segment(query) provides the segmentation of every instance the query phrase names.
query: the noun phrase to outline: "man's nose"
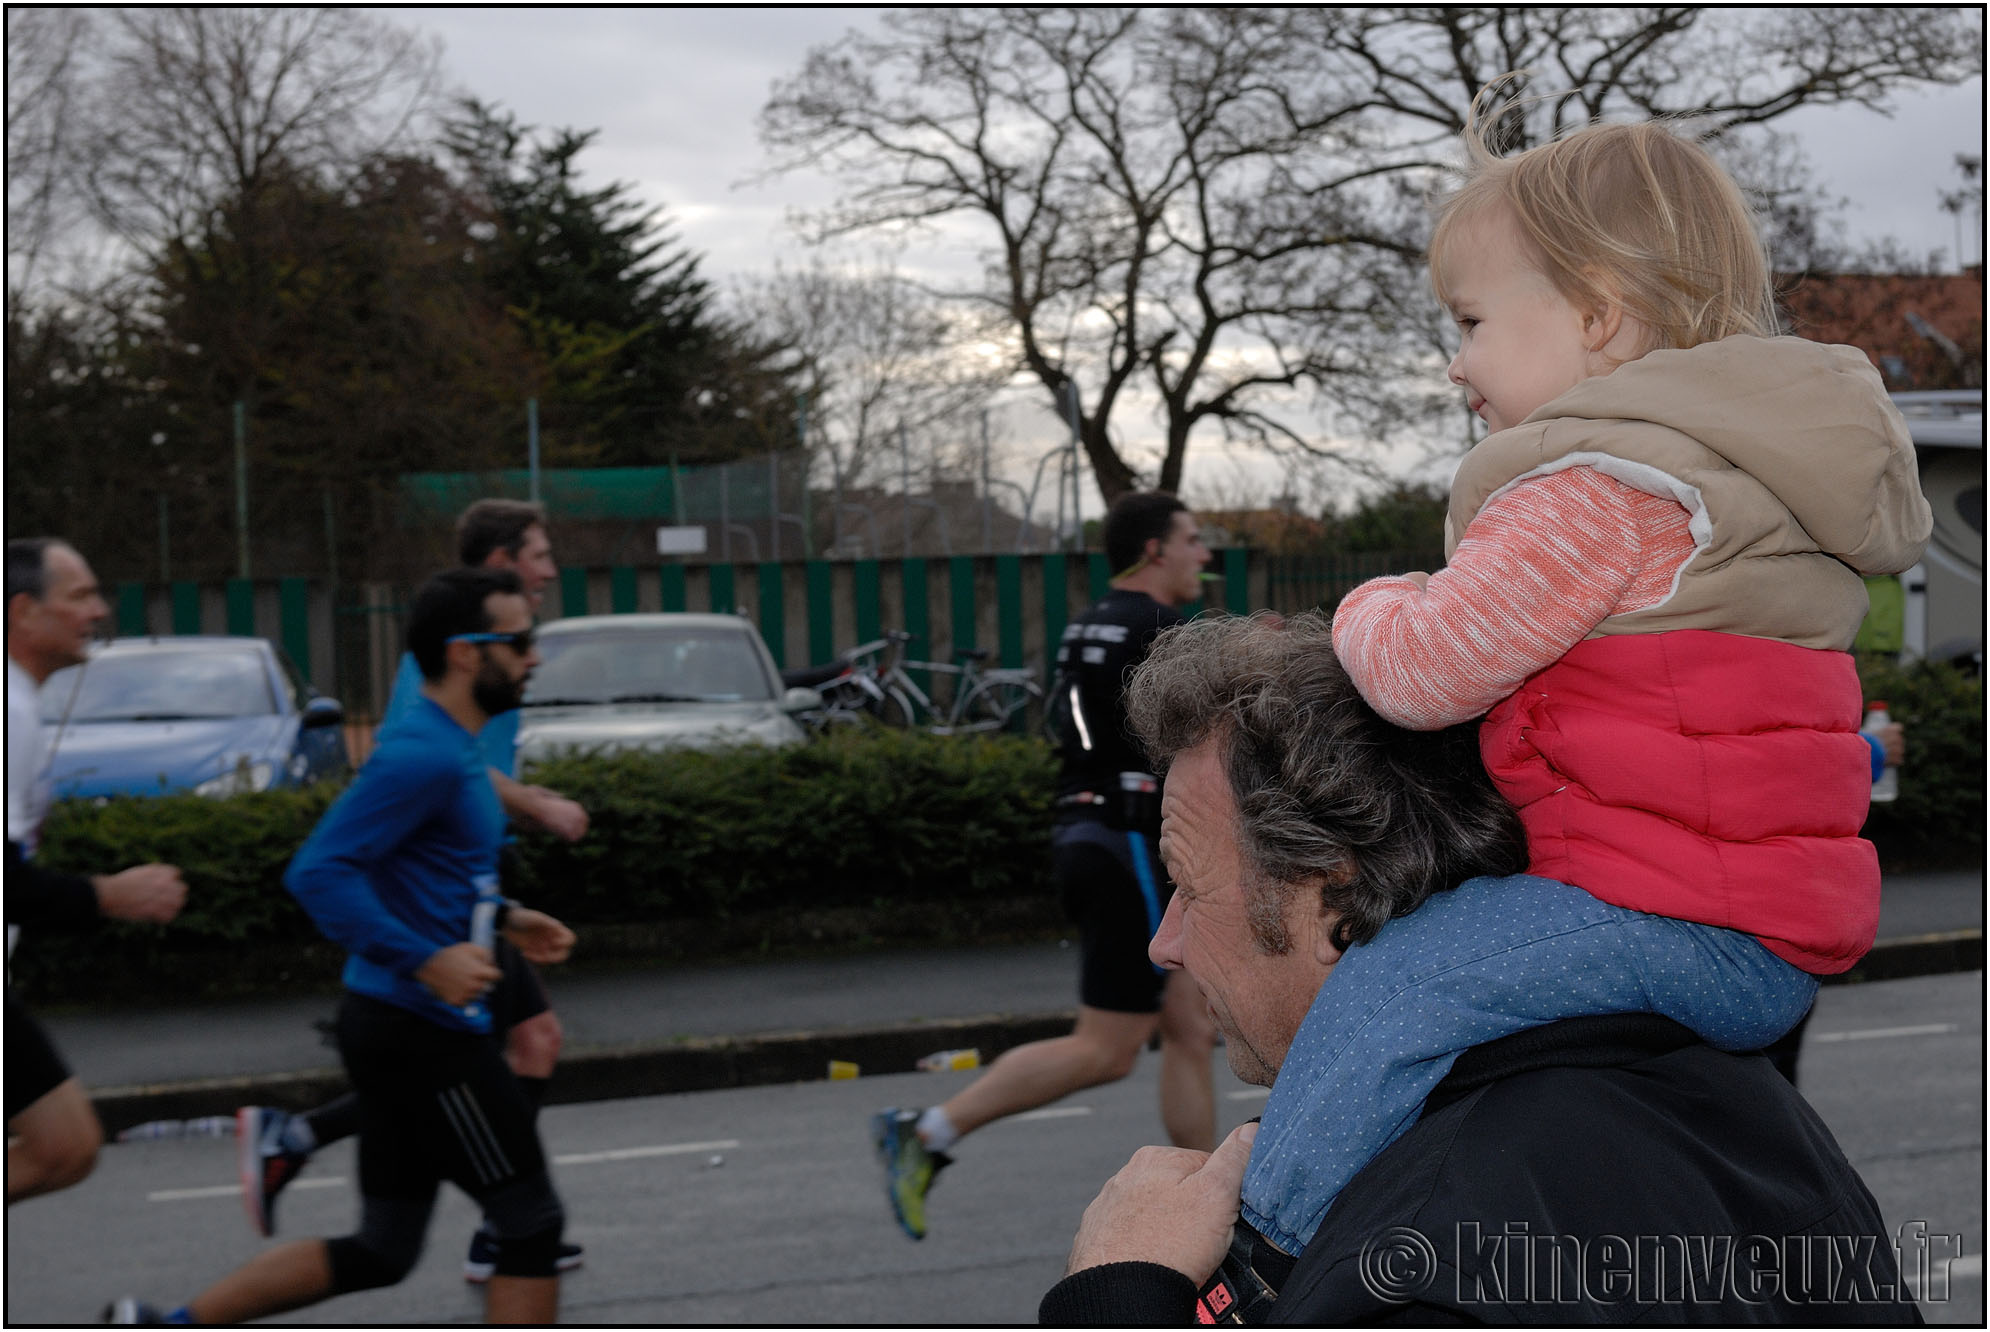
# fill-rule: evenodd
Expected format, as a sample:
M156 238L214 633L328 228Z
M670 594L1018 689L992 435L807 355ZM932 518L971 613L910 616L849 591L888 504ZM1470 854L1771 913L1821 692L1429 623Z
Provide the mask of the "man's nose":
M1178 970L1183 968L1180 952L1181 939L1179 893L1171 895L1160 924L1149 946L1148 955L1154 965L1170 970Z

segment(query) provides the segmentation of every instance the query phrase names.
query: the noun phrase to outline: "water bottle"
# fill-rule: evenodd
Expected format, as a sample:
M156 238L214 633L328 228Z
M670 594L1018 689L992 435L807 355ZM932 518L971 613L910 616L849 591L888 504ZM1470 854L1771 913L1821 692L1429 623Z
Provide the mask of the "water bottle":
M980 1067L979 1049L968 1048L939 1051L921 1058L917 1061L917 1068L921 1071L935 1072L944 1071L971 1070Z
M1883 768L1880 777L1872 783L1871 803L1882 803L1896 800L1898 793L1898 769L1890 764ZM1861 728L1861 732L1879 738L1884 728L1891 725L1887 701L1874 699L1870 704Z

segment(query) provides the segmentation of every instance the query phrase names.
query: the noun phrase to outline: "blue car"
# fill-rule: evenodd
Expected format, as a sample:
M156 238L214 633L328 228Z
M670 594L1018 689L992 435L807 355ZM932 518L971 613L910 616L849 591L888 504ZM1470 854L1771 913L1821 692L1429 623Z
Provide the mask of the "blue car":
M338 701L317 695L273 643L253 637L188 636L117 639L94 651L87 662L52 674L40 692L40 712L54 739L51 774L56 798L89 798L186 792L216 797L306 784L349 772Z

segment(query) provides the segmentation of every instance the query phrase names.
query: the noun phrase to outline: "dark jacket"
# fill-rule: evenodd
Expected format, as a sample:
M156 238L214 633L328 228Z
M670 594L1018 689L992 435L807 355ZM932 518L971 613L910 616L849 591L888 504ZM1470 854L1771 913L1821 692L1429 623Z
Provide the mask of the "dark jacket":
M1246 1310L1251 1319L1281 1323L1918 1323L1876 1203L1813 1110L1763 1057L1720 1054L1664 1018L1579 1018L1517 1034L1466 1053L1429 1099L1422 1119L1349 1184L1287 1276L1272 1274L1276 1303ZM1183 1275L1153 1264L1123 1262L1075 1274L1048 1293L1039 1314L1045 1324L1196 1322L1196 1291Z
M47 869L26 858L19 844L9 839L6 849L5 876L5 916L8 924L74 929L93 927L100 919L94 883L88 877Z

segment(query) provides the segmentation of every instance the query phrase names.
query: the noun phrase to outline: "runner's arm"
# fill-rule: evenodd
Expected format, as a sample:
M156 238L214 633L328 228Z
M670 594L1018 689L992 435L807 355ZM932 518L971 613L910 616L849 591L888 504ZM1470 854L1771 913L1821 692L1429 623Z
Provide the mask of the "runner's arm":
M187 887L175 866L156 864L134 866L113 874L90 876L70 874L45 868L26 858L17 842L7 842L6 912L8 923L72 929L94 926L102 917L160 924L172 920L184 904Z
M414 745L383 745L367 762L300 849L285 874L285 885L325 936L348 951L401 975L413 975L438 949L386 910L373 886L372 872L457 789L456 758Z
M48 869L26 858L19 843L9 839L6 850L5 919L11 924L72 928L93 925L99 918L95 885L88 877Z
M580 804L545 787L522 783L493 766L488 771L505 813L509 818L529 822L569 841L576 841L587 832L589 821L586 811Z

